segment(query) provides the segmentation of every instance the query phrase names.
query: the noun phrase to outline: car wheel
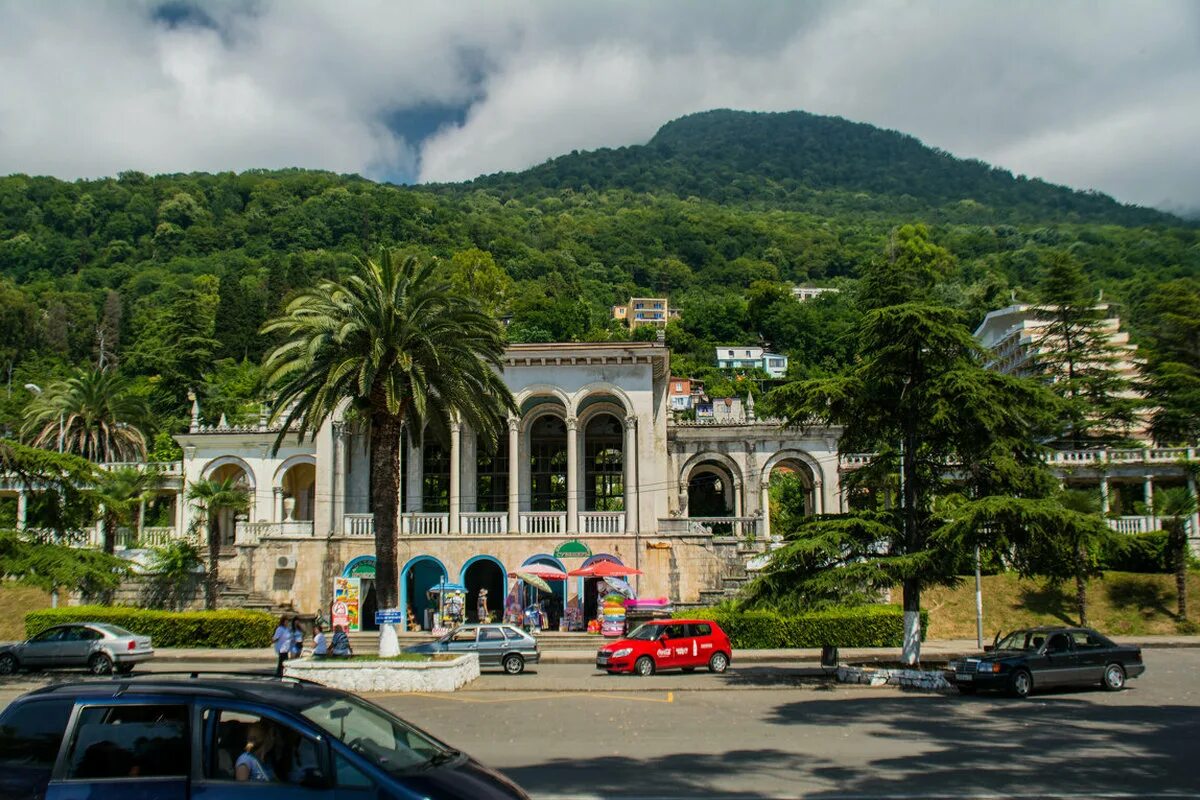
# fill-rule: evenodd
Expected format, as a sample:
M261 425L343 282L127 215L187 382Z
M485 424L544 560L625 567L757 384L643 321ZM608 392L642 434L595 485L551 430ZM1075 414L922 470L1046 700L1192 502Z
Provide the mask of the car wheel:
M655 665L653 659L648 656L642 656L635 661L634 669L636 673L642 676L652 676L655 672Z
M525 664L524 660L520 655L514 654L510 654L503 659L503 668L506 673L512 675L522 674Z
M723 653L719 652L713 654L709 661L708 668L710 672L719 674L725 672L729 663L729 658Z
M1103 687L1109 691L1119 691L1124 688L1126 680L1126 673L1122 666L1118 663L1111 663L1106 666L1103 677Z
M957 688L960 694L967 695L972 695L976 694L978 687L971 685L958 684Z
M1010 680L1010 692L1014 697L1023 698L1028 697L1033 689L1033 680L1031 674L1026 669L1018 669L1012 676Z
M19 667L17 660L12 654L8 653L0 654L0 675L8 675L16 673Z
M104 653L96 653L90 659L88 663L89 671L94 675L107 675L111 673L113 668L113 663L110 657Z

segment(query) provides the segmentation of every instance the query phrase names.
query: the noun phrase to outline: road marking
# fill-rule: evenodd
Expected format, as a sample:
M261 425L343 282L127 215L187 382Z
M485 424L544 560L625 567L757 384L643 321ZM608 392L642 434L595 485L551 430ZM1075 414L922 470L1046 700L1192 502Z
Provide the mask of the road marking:
M674 703L674 691L668 691L665 698L622 695L609 692L540 692L531 697L510 697L486 699L469 697L462 694L409 692L372 693L372 697L417 697L477 704L493 704L517 702L526 702L537 699L557 699L565 697L585 697L601 699L624 700L634 702L669 704Z

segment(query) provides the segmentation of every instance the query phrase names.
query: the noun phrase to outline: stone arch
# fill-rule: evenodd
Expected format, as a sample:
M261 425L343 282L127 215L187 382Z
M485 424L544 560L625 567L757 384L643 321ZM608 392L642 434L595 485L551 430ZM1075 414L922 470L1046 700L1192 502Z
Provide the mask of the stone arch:
M761 477L764 482L768 482L772 471L781 463L789 460L799 462L808 468L816 486L821 486L824 482L823 472L818 461L805 451L793 449L784 449L773 453L764 464Z
M414 578L415 585L410 587L408 580L410 570L423 564L430 563L440 571L442 580L449 580L449 574L444 564L434 556L426 554L411 557L404 565L400 572L399 603L402 619L407 619L407 613L409 606L409 594L411 589L414 596L412 606L414 615L418 624L424 627L424 613L429 604L425 595L429 586L435 585L438 581L431 581L425 576L418 576Z
M468 559L460 569L459 583L467 588L467 598L466 617L481 622L486 621L478 618L478 609L479 589L485 588L489 590L486 599L487 609L496 621L502 619L507 591L506 571L504 565L497 557L486 554L479 554ZM483 564L483 571L490 574L472 576L472 568ZM475 573L481 572L478 568Z
M584 401L593 396L609 396L617 398L623 407L624 415L632 415L634 411L634 404L626 392L618 386L610 382L604 381L596 381L583 386L573 393L571 401L568 405L572 416L577 416Z
M545 598L544 592L539 592L519 581L518 586L522 587L520 593L522 606L535 597L540 597L546 599L552 599L562 607L554 610L554 614L560 614L565 612L567 600L567 582L563 580L548 580L551 589L550 598ZM565 573L567 569L559 559L549 554L541 553L529 557L522 562L522 566L527 566L539 563L553 566ZM551 610L543 607L543 611L549 612ZM557 617L552 621L557 623Z
M685 461L679 472L679 481L682 486L686 486L691 470L705 462L714 462L726 468L734 483L734 488L740 488L744 485L741 467L733 458L726 454L714 451L707 451L694 454Z
M317 464L315 455L309 454L297 454L289 457L282 462L276 469L273 476L272 485L275 488L280 488L284 477L288 470L300 464L310 464L315 468Z
M522 389L514 395L515 404L520 409L526 401L538 397L552 397L558 400L564 409L572 409L571 399L560 387L549 384L533 384Z
M796 449L783 449L772 454L764 463L760 477L762 513L769 518L769 488L773 471L781 466L791 463L803 468L801 472L802 482L807 484L808 496L806 514L818 514L824 512L823 494L824 476L819 463L809 453Z
M679 479L681 507L686 516L737 516L744 511L743 489L745 484L741 468L735 460L727 454L716 452L704 452L695 454L684 462ZM716 504L714 492L719 491L722 500L719 514L715 508L698 508L693 495L703 487L704 504ZM703 480L706 475L713 476L709 481Z
M249 489L253 492L257 487L257 482L254 470L244 459L233 455L225 455L212 459L203 467L201 474L206 479L210 478L212 474L222 467L230 465L239 467L246 476Z

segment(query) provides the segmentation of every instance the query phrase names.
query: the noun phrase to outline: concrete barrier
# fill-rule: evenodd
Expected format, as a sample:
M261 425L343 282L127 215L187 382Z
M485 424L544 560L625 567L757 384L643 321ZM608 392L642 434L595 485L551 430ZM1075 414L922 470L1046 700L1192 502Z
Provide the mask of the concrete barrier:
M303 658L285 662L284 673L286 677L301 678L339 689L355 692L452 692L481 675L477 653L469 653L450 660L424 661L386 661L321 659Z
M945 672L938 670L927 670L896 668L877 668L841 665L837 670L838 682L874 686L883 686L888 685L932 691L951 691L955 688L947 679Z

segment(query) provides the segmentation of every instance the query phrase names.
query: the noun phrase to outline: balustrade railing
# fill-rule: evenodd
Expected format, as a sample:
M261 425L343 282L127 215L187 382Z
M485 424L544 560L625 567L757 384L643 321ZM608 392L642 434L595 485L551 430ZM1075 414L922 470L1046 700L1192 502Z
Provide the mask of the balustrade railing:
M1106 519L1107 523L1111 529L1120 533L1129 534L1143 533L1161 529L1161 518L1146 516L1122 516Z
M465 512L460 515L460 526L463 534L472 535L490 535L506 533L508 515L504 512Z
M535 534L561 534L566 532L566 514L557 512L521 512L520 517L520 529L522 533Z
M1177 447L1163 448L1096 449L1054 450L1044 453L1042 457L1049 464L1067 466L1109 463L1114 464L1172 464L1187 460L1196 460L1199 448ZM868 465L874 454L842 454L839 460L842 469L853 469Z
M238 521L235 528L235 543L241 545L252 544L264 538L277 538L281 537L292 538L300 537L311 538L314 534L314 523L310 521L302 521L291 520L280 522L258 522L254 523Z
M669 533L736 537L743 539L758 539L758 531L761 518L757 517L673 517L658 519L658 531L664 535Z
M581 533L588 534L619 534L623 532L624 526L625 512L581 512L579 516Z
M355 537L374 537L374 518L373 514L367 513L353 513L344 515L343 520L342 532L344 536Z
M448 528L448 514L442 513L408 513L401 516L401 533L412 535L437 535L444 534Z

